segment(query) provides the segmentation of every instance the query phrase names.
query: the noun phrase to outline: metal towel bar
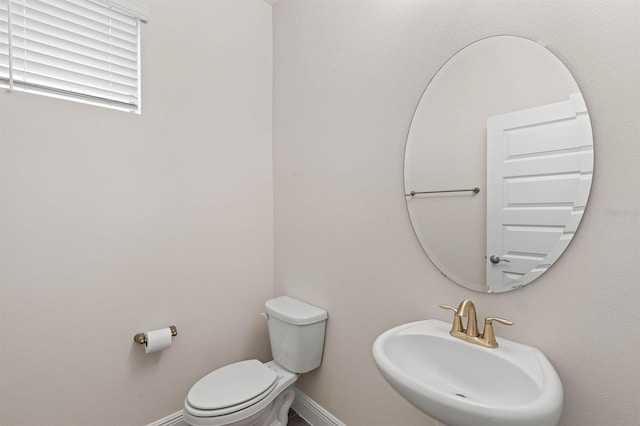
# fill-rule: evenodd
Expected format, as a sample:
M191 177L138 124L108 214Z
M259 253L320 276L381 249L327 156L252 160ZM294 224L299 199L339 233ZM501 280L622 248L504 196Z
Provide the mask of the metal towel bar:
M473 188L469 189L467 189L447 190L431 191L412 191L408 194L406 194L406 196L410 196L412 197L418 194L426 194L441 193L462 192L472 192L476 194L480 192L480 188L476 187Z

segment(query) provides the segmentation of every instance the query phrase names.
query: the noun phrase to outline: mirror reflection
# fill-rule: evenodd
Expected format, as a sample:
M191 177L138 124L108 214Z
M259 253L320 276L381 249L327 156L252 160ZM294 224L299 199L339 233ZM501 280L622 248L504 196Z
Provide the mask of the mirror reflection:
M543 46L524 38L512 36L495 36L475 42L454 55L435 75L424 92L413 118L408 137L405 158L405 195L412 224L425 253L446 277L470 289L485 292L504 292L524 286L545 272L566 249L578 227L589 195L593 168L593 140L588 111L577 84L564 64Z

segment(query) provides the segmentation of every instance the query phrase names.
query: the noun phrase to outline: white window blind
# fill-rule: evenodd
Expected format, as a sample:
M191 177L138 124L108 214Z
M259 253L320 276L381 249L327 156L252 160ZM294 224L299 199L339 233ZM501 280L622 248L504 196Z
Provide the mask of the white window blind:
M8 54L9 50L8 43L8 23L7 0L0 0L0 82L9 80L9 58Z
M13 89L57 96L138 112L140 108L140 83L139 18L121 8L100 0L0 0L0 79Z

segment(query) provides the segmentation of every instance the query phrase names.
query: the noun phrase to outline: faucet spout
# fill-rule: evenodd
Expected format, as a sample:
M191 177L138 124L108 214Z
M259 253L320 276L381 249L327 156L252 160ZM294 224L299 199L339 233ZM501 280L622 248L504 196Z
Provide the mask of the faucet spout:
M467 317L467 325L465 330L465 334L470 337L475 337L479 336L479 333L477 325L477 320L476 309L474 303L468 299L464 299L460 304L456 313L457 316L462 317Z

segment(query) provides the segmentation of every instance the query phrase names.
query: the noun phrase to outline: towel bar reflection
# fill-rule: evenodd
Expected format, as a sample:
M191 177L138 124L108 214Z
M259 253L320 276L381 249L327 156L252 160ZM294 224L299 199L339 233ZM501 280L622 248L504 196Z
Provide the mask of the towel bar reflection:
M412 191L408 194L404 194L407 196L411 196L412 197L419 194L428 194L441 193L462 192L472 192L476 194L480 192L480 188L476 187L473 188L469 189L467 189L447 190L431 191Z
M145 333L139 333L134 336L134 342L141 344L145 344L146 342L146 338L144 334ZM171 331L172 338L173 337L177 336L177 328L172 325L168 327Z

